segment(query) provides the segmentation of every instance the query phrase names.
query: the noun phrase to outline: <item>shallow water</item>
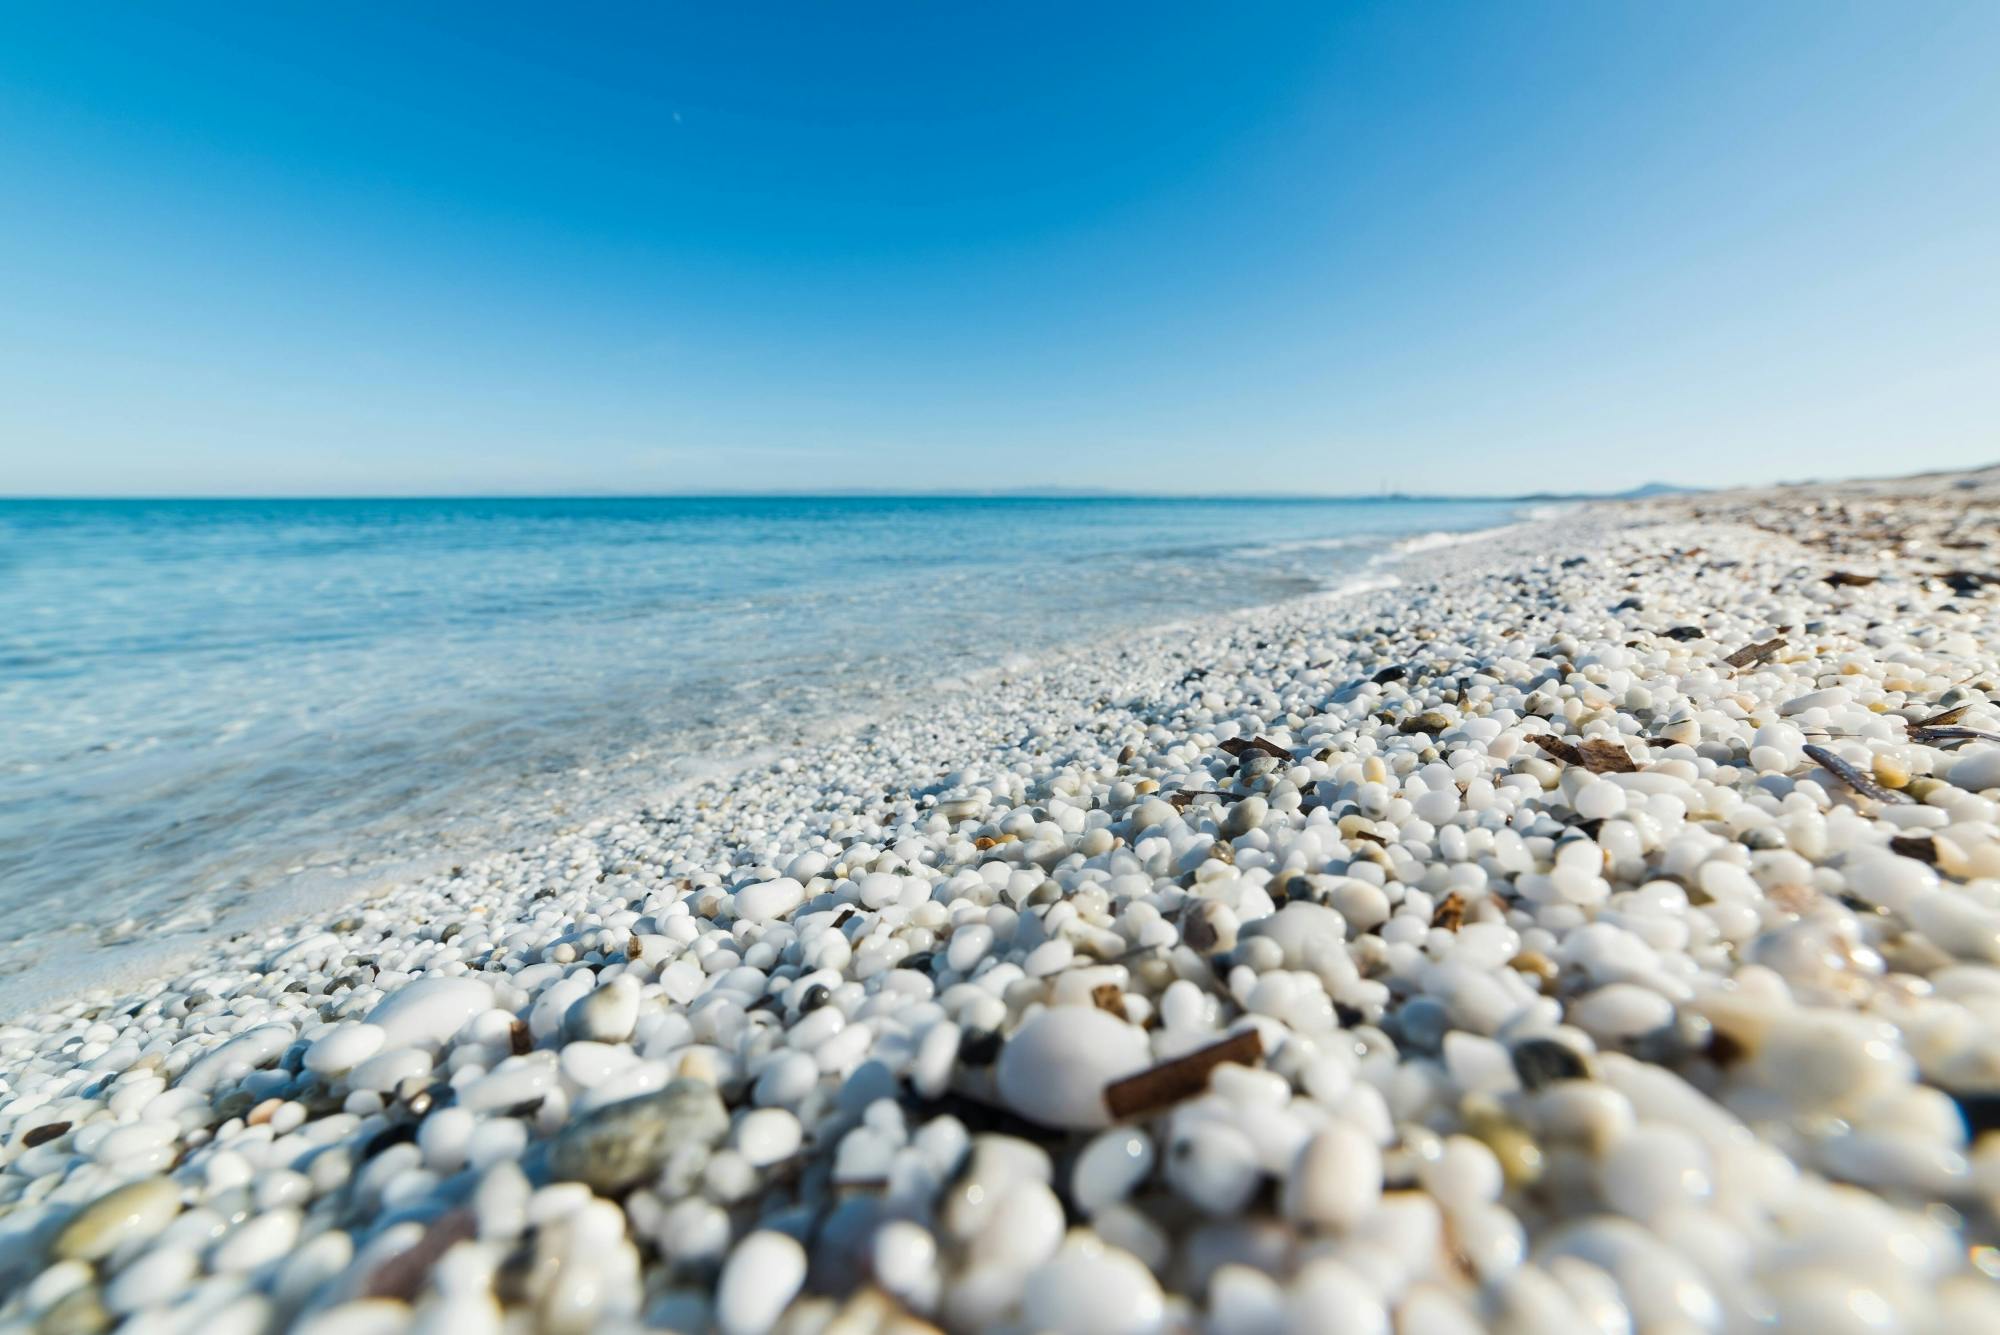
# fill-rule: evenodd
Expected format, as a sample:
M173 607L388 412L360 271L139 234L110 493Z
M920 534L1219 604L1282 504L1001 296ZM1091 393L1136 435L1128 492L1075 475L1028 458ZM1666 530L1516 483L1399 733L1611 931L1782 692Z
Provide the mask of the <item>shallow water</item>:
M1182 615L1252 605L1353 578L1417 535L1504 523L1514 507L1500 502L727 498L723 499L0 502L0 914L8 925L0 974L54 945L198 932L250 897L313 868L357 868L408 854L486 849L555 809L653 792L693 761L783 740L817 719L864 710L952 674Z

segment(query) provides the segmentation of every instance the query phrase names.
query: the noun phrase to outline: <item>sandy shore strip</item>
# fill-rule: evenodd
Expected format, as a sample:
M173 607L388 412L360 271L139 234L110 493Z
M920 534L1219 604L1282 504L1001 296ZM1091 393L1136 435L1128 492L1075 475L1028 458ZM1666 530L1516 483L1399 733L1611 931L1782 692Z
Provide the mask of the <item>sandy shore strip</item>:
M1586 511L1410 556L1392 587L1207 620L931 697L842 741L691 789L673 806L472 864L290 928L230 943L184 975L0 1022L0 1329L46 1332L507 1331L1457 1331L2000 1330L2000 678L2000 473L1684 498Z

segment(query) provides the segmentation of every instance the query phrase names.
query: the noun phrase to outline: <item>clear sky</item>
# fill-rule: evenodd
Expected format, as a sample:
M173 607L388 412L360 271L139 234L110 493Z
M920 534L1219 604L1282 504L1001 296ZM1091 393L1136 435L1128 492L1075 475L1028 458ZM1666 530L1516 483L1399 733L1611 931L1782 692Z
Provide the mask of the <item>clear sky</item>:
M1615 488L1654 479L1703 484L1972 465L2000 456L2000 3L1917 3L927 4L439 5L6 5L0 9L0 493L680 492L723 489L1104 487L1172 491Z

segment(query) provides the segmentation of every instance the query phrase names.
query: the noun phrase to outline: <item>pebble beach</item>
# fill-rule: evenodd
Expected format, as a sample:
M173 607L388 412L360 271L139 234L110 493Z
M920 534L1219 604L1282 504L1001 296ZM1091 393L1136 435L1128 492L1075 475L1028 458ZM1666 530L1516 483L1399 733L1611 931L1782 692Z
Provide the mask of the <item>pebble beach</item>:
M359 1335L411 1332L1300 1332L1995 1332L2000 1322L2000 470L1902 481L1693 495L1587 508L1405 555L1373 589L1310 597L1076 648L920 695L873 721L525 846L230 940L179 973L0 1018L0 1331Z

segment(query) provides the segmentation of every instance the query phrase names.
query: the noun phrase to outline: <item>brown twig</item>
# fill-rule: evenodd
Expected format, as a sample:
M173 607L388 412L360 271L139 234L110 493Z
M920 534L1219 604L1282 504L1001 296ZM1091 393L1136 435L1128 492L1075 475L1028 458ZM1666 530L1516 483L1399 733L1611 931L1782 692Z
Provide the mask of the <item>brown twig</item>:
M1253 1064L1264 1054L1261 1039L1256 1029L1246 1029L1204 1048L1108 1084L1104 1093L1105 1103L1115 1120L1144 1115L1194 1096L1206 1089L1211 1071L1221 1063Z

